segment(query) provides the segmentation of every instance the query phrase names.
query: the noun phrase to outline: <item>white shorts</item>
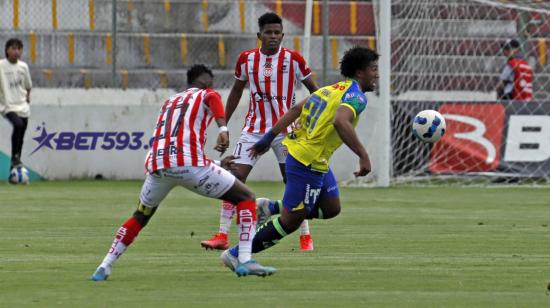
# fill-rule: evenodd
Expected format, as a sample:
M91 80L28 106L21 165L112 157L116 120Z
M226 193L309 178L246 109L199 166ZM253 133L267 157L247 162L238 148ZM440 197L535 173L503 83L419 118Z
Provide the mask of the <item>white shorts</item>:
M225 194L233 185L235 181L235 177L231 173L219 166L212 164L210 166L198 167L186 166L167 169L148 174L143 185L140 195L140 202L144 205L150 207L157 207L172 189L176 186L182 186L194 192L207 197L215 198L219 198Z
M254 159L250 158L247 150L263 137L263 134L253 133L242 131L239 139L235 147L233 155L239 156L241 157L233 161L236 163L254 166L259 158ZM271 147L276 157L279 164L284 164L288 153L286 146L281 143L286 136L286 135L280 134L272 141Z

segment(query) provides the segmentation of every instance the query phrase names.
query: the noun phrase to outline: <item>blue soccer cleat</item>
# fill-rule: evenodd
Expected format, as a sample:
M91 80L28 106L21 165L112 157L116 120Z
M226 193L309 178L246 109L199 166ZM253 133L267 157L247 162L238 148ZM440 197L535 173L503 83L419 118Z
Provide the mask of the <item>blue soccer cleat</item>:
M99 266L94 273L91 278L91 280L96 281L106 281L111 273L111 268L110 266L106 267L103 267Z
M244 263L239 263L235 269L235 272L239 277L243 276L254 275L264 277L272 275L276 272L276 269L272 267L267 267L263 266L252 259Z

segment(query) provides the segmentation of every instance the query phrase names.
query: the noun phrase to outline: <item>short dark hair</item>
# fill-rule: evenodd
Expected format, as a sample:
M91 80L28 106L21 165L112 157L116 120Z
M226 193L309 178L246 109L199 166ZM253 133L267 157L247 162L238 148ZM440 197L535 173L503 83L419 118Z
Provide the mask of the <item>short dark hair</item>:
M356 46L346 51L341 61L340 70L341 74L345 77L349 78L353 78L358 70L363 70L373 62L378 60L379 56L376 52L368 48Z
M197 78L204 73L210 74L209 75L213 78L214 76L211 70L206 66L202 64L196 64L191 67L187 72L187 78L188 84L192 84L196 79Z
M11 47L19 48L23 48L23 44L21 40L16 38L9 38L5 45L5 54L6 58L8 57L7 50Z
M282 27L282 20L280 16L279 17L276 13L270 12L268 12L259 17L258 22L259 29L261 32L266 24L280 24Z
M516 49L520 47L520 43L518 40L514 39L509 39L503 43L502 48L505 49Z

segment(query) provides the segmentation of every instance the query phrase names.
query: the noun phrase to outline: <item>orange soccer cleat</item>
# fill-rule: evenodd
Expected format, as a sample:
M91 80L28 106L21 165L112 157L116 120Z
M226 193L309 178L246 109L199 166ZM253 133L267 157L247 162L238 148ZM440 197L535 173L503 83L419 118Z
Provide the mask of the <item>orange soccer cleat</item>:
M210 238L210 239L203 241L201 241L201 246L208 250L209 249L225 250L229 248L229 242L227 234L223 233L217 233Z
M307 235L300 235L300 247L301 251L313 251L314 249L313 245L313 241L310 234L305 234Z

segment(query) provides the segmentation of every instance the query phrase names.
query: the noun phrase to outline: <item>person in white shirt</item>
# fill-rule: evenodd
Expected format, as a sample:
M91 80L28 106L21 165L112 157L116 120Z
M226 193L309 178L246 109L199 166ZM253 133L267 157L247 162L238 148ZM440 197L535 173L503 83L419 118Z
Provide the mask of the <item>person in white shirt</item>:
M28 66L25 62L19 60L23 51L23 44L21 40L14 38L10 38L5 45L5 59L0 60L0 113L12 124L13 128L12 137L11 168L22 164L21 157L24 136L27 126L30 113L30 94L32 83Z

